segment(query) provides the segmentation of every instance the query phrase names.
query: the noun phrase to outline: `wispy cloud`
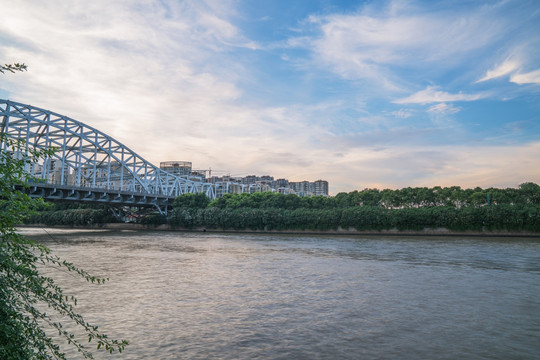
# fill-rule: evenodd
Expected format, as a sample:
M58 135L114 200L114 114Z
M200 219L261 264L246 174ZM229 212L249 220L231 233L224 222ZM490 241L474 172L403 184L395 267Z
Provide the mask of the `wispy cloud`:
M414 114L413 113L411 110L407 109L401 109L397 111L393 111L391 114L398 118L405 119L410 117Z
M394 103L401 104L419 104L440 103L462 101L473 101L481 99L487 97L488 95L484 93L472 94L464 94L462 93L452 94L442 91L436 89L438 88L433 86L429 86L422 90L411 95L410 96L393 101Z
M518 70L521 65L518 61L509 59L486 72L485 76L476 81L478 82L482 82L508 75Z
M509 168L516 179L540 179L539 170L529 164L520 168L512 161L511 153L523 163L540 157L538 142L531 135L525 144L506 147L487 141L482 132L466 133L464 123L473 116L458 104L492 97L495 90L505 93L504 83L489 80L507 77L510 82L533 86L509 86L526 90L539 83L538 58L530 46L514 51L517 31L507 31L522 25L513 14L505 15L515 2L484 4L432 2L368 2L357 9L330 13L314 7L296 18L258 12L244 29L243 3L234 0L206 1L119 2L75 1L59 3L19 0L0 11L0 56L3 62L26 62L30 71L1 77L0 90L16 101L33 104L76 118L108 133L151 161L191 160L195 167L219 169L237 173L269 174L294 180L327 178L333 191L349 191L363 186L392 187L443 184L481 186L491 184L497 176L510 183ZM475 117L481 131L493 125L486 120ZM538 116L529 112L520 117L529 119L523 127L535 122ZM536 40L540 35L529 27L522 33ZM288 9L286 0L276 0L279 6ZM261 38L254 35L270 28ZM495 161L497 154L502 154L502 161ZM261 26L255 33L246 30ZM482 102L470 103L468 109ZM509 121L498 119L502 126Z
M496 42L499 36L504 30L504 21L492 21L491 7L479 7L461 12L434 8L433 11L420 11L413 5L407 6L400 2L390 2L389 6L381 10L375 9L374 5L361 7L356 14L350 14L310 17L311 22L320 26L320 34L310 44L313 48L317 61L347 79L368 79L388 89L400 90L403 86L402 70L407 69L414 71L425 70L427 65L431 68L452 68L466 59L477 54L479 50Z
M540 69L537 70L525 73L517 73L513 75L510 77L510 81L520 85L523 84L540 84Z
M494 79L502 77L507 76L509 77L509 81L520 85L527 84L540 84L540 69L535 70L528 72L522 72L522 64L515 60L509 59L498 65L492 69L487 71L485 76L476 82L478 83L483 82Z
M230 48L250 44L232 24L221 18L202 3L190 2L172 4L167 8L144 3L136 4L114 2L105 6L81 1L62 7L48 2L30 5L21 1L3 10L2 19L14 19L0 22L0 31L11 36L12 44L0 46L4 58L27 62L29 71L8 84L16 100L32 103L84 120L99 127L105 124L112 135L121 139L135 137L141 139L140 144L150 144L160 129L174 128L186 135L204 134L205 127L214 128L212 123L223 119L224 109L242 94L235 82L241 71L235 61L226 55ZM239 125L235 118L226 121L229 127ZM201 124L201 119L208 119L206 125ZM224 71L222 66L235 71Z
M427 111L430 113L442 115L446 115L458 113L461 109L461 108L453 106L452 104L442 103L440 103L429 107Z

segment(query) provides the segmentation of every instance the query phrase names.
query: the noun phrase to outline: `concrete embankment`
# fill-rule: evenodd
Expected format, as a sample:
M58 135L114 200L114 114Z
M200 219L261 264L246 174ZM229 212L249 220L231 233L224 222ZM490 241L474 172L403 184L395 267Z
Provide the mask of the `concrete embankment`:
M410 236L472 236L495 237L527 237L540 239L540 233L524 232L496 231L452 231L445 228L428 228L418 231L405 231L396 229L380 230L369 230L359 231L353 228L345 229L340 227L336 230L251 230L219 229L197 228L191 229L168 225L169 224L157 225L147 225L132 223L105 223L107 224L79 225L75 226L57 225L53 226L41 224L24 225L20 227L32 227L72 229L97 229L112 230L161 231L198 232L221 233L249 233L272 234L295 234L318 235L359 235Z

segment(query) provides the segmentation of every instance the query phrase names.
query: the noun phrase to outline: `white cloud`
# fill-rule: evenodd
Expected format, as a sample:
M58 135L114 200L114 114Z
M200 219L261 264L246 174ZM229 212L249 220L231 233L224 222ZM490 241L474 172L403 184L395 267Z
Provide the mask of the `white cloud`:
M462 109L454 106L451 104L444 103L440 103L429 107L427 111L430 113L441 115L446 115L458 113Z
M249 77L238 58L230 55L231 49L251 43L219 12L206 8L198 2L175 3L168 9L141 3L139 10L114 2L106 6L87 6L86 2L74 2L70 7L62 8L47 3L31 4L20 0L0 15L0 35L10 34L11 43L0 43L0 56L27 63L30 71L4 78L1 87L9 90L11 99L47 109L69 116L105 132L155 164L168 160L191 160L195 167L261 174L268 173L277 177L299 177L298 166L304 167L305 181L323 177L325 170L312 160L313 153L312 136L327 131L315 123L320 108L266 107L241 101L244 95L237 81ZM13 20L9 23L1 21L5 17Z
M407 109L401 109L397 111L393 111L391 114L398 118L405 119L411 117L413 114L411 110Z
M477 83L486 81L505 76L509 76L509 81L520 85L527 84L540 84L540 69L524 73L520 71L522 67L521 63L515 60L508 59L502 63L496 66L492 69L487 71L484 77L477 81Z
M450 68L475 55L480 49L497 41L499 36L504 30L504 21L493 21L489 7L468 8L466 12L440 11L436 9L431 11L423 11L413 6L400 3L396 8L396 2L390 2L388 11L374 10L369 7L362 8L357 14L337 15L311 17L311 23L320 25L320 36L310 43L314 50L317 62L330 68L341 76L348 79L368 79L390 90L398 90L403 87L401 83L404 69L415 69L425 71L429 68Z
M0 31L11 38L11 44L0 45L0 54L29 64L29 71L8 84L15 99L77 115L87 114L97 123L102 119L121 130L128 120L142 119L140 127L148 126L151 119L155 125L165 122L164 113L186 114L192 107L203 113L210 103L221 103L237 99L241 95L234 82L234 72L220 73L222 65L233 67L237 65L222 57L215 61L210 55L214 52L227 50L231 43L240 44L245 42L232 25L214 16L204 14L203 10L192 4L180 4L171 10L173 17L163 17L162 8L140 3L138 11L126 4L112 3L105 6L89 5L85 2L74 2L68 7L59 7L55 4L42 3L38 4L20 1L3 10L2 18L14 19L6 23L0 22ZM182 119L187 125L190 119Z
M485 76L477 81L477 83L486 81L508 75L514 72L519 68L521 64L517 61L508 59L492 69L487 71Z
M525 84L540 84L540 69L526 73L521 73L515 74L510 77L510 81L520 85Z
M4 62L26 62L29 66L28 72L3 77L1 87L9 92L10 99L52 110L84 122L109 134L155 164L168 160L191 160L195 167L227 170L233 173L269 174L294 180L328 179L333 191L352 191L365 185L399 187L419 184L484 185L472 175L485 176L478 169L493 171L489 182L499 176L503 185L511 172L525 180L540 181L537 167L524 163L540 156L538 144L496 149L495 153L503 155L500 163L492 152L493 148L445 148L421 146L432 130L394 129L396 121L388 112L363 114L356 122L357 107L351 111L357 129L344 125L345 130L355 133L370 127L381 131L355 140L331 134L331 128L347 121L339 113L352 109L330 99L322 105L267 105L266 98L249 104L239 81L258 83L233 50L259 48L258 44L246 38L230 19L236 2L170 2L167 9L157 2L98 2L76 1L62 4L19 0L2 9L0 16L0 37L10 40L0 42L0 54ZM443 14L408 15L406 11L385 15L331 16L318 18L324 35L314 42L317 58L345 77L373 80L374 84L386 83L387 88L398 89L403 85L391 67L395 64L405 67L444 64L491 41L494 30L473 14L460 20ZM432 104L431 111L451 113L460 109L446 103L481 99L485 94L453 94L429 87L395 103ZM411 118L414 111L404 108L390 114L401 119ZM533 72L515 80L528 82L536 78ZM519 167L505 154L514 154L521 162ZM294 46L311 42L304 36ZM476 29L485 27L486 31L473 34Z
M419 104L440 103L462 101L473 101L481 99L487 97L487 94L483 93L475 94L464 94L462 93L452 94L442 91L437 90L437 87L429 86L422 90L411 95L405 98L403 98L393 101L394 103L401 104Z

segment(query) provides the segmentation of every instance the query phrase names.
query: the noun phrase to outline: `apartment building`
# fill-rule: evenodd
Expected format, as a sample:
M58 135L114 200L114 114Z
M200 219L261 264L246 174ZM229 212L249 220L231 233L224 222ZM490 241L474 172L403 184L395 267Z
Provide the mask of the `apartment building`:
M307 181L291 182L287 179L281 178L275 180L273 176L267 175L260 176L254 175L248 175L244 177L234 177L230 175L222 176L210 176L200 180L216 185L216 196L220 197L227 193L232 194L261 192L270 191L285 194L296 194L300 196L312 196L316 195L329 196L329 190L328 181L324 180L318 180L313 182ZM161 169L177 176L187 177L192 178L195 174L192 170L192 163L181 161L160 162ZM202 177L204 173L204 171L196 173Z

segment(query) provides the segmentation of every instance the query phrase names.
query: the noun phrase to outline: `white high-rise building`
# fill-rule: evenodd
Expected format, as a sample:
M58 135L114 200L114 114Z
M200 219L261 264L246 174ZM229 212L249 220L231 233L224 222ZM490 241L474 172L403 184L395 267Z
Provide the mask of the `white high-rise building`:
M324 180L318 180L313 183L313 194L315 195L319 195L328 196L329 190L328 181Z

